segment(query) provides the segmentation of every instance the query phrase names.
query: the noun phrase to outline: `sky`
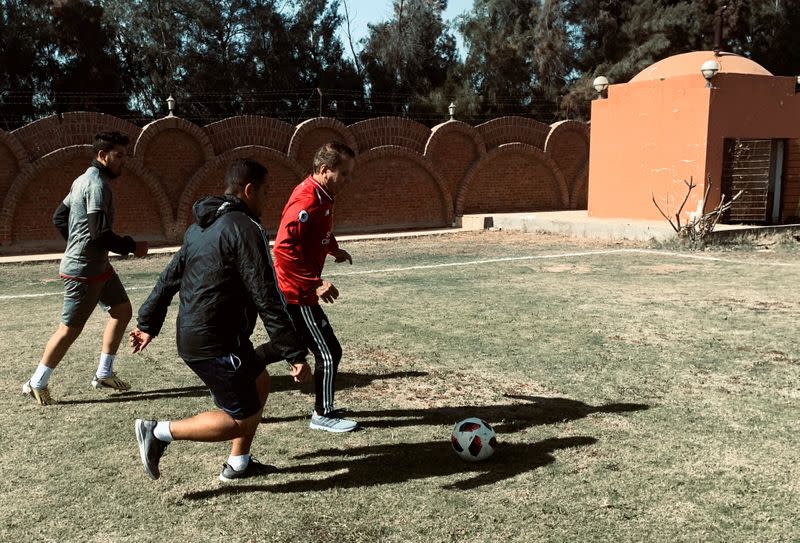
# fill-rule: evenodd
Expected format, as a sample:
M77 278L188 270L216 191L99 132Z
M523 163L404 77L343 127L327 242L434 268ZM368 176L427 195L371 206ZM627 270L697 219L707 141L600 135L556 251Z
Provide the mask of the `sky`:
M390 19L393 13L392 0L346 0L349 8L351 21L351 30L356 50L360 49L357 42L368 34L368 23L378 23ZM472 8L473 0L448 0L447 8L444 13L444 19L448 22ZM344 22L339 34L346 51L349 57L350 52L346 34L346 26ZM460 36L456 33L457 44L459 51L463 51L462 41ZM341 12L344 16L343 7Z

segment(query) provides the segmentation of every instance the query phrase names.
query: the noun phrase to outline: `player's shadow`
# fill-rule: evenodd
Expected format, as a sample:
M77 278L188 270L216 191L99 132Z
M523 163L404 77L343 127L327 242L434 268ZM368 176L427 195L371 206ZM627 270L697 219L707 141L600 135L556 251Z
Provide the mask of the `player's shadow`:
M361 388L369 386L373 381L391 379L424 377L430 374L426 372L420 371L398 371L389 373L371 374L342 372L338 372L336 378L337 388L343 389L350 388ZM271 392L278 392L297 389L299 385L288 375L278 375L276 376L271 376ZM313 382L304 385L304 389L311 391L313 390Z
M141 401L165 398L179 398L198 397L210 395L208 389L204 386L192 386L190 387L172 388L151 390L137 391L132 390L113 394L104 398L96 399L66 400L58 400L58 405L83 404L112 403Z
M552 438L534 443L499 443L494 456L486 461L472 464L457 459L448 441L438 441L418 443L400 443L349 448L332 448L297 456L297 460L322 459L317 463L302 464L279 470L277 474L290 476L331 474L324 478L298 479L274 484L252 485L236 485L183 494L185 499L198 500L223 495L257 492L286 493L326 491L335 488L357 488L398 483L414 480L459 475L458 481L442 487L448 489L472 489L504 480L554 462L554 452L564 449L591 445L597 442L596 438L585 436L573 436L561 438Z
M530 427L579 419L595 413L621 413L639 411L649 409L650 405L634 403L612 403L595 406L576 400L566 398L512 395L506 394L504 397L524 402L478 406L467 405L420 409L352 410L347 411L346 416L358 421L363 428L395 428L405 426L436 425L449 425L468 416L480 417L490 423L499 434L511 434ZM264 422L285 422L305 418L304 416L264 418Z

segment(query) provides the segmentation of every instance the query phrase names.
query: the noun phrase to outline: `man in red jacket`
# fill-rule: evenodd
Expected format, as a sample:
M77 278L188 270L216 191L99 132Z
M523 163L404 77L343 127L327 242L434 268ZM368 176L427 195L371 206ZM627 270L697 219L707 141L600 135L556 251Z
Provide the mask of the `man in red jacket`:
M334 409L334 384L342 354L342 349L319 302L333 303L340 293L333 284L321 278L325 259L330 254L338 264L347 261L352 265L352 259L348 252L340 248L332 232L334 197L348 184L354 163L354 151L342 143L327 143L318 150L313 160L313 173L295 188L284 208L274 247L275 267L279 287L285 297L289 314L298 330L315 357L315 404L309 428L337 432L348 432L357 428L357 422L342 418L339 410ZM271 352L269 343L260 348L261 355L270 360L278 360Z

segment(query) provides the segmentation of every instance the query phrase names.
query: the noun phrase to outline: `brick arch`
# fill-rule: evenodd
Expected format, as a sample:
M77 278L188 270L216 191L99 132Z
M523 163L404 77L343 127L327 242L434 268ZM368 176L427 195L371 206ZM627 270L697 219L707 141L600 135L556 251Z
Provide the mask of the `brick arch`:
M225 152L241 147L253 145L267 147L284 153L288 151L290 140L295 131L295 126L275 118L251 115L245 115L225 119L202 127L207 134L212 144L215 154L219 155Z
M306 169L310 169L314 153L323 144L330 141L339 141L346 144L358 154L358 145L355 138L346 125L336 119L325 117L310 119L298 125L291 139L288 149L288 156Z
M92 145L74 145L57 150L42 157L16 178L5 198L0 219L0 243L11 243L14 238L14 228L26 229L26 239L57 239L57 234L50 221L52 213L67 193L74 179L84 172L92 157ZM136 158L132 157L126 161L125 169L117 185L113 188L116 208L115 229L126 234L167 234L171 226L171 216L167 195L154 178ZM16 220L20 206L31 206L36 209L30 215L28 226ZM156 205L149 208L142 205L143 188L148 189L155 200ZM41 176L48 182L37 187L38 193L28 195L33 182ZM161 223L161 231L156 231L153 225ZM120 204L120 200L131 204Z
M455 214L459 216L465 213L512 212L567 209L569 205L569 192L566 182L557 165L538 148L522 143L513 143L503 145L491 151L481 160L473 166L464 179L458 191L455 206Z
M588 177L589 165L587 163L576 177L570 197L570 209L588 209Z
M55 115L35 121L12 132L26 150L29 160L34 161L56 150L70 146L91 144L96 133L106 130L117 130L126 134L132 142L136 141L142 129L129 122L110 115L94 112L72 112L61 115Z
M382 146L358 155L352 181L336 199L335 220L337 231L359 232L406 228L447 227L453 225L452 196L443 178L424 157L405 148L397 146ZM396 171L403 171L403 176L397 176Z
M210 159L214 157L214 148L207 134L203 129L191 122L175 116L158 119L144 126L135 144L133 154L138 155L145 153L147 149L151 144L155 137L167 130L175 130L184 132L192 136L197 142L202 151L203 155L205 159Z
M0 130L0 201L4 200L13 183L14 179L30 167L26 151L14 135L10 133Z
M214 150L208 135L197 125L177 117L164 117L145 126L134 148L134 154L151 173L155 175L169 197L170 216L175 217L178 200L186 184L195 172L201 169L206 162L214 158Z
M176 233L181 232L192 223L192 205L200 196L220 194L224 191L222 182L226 168L231 161L240 158L253 158L264 164L268 170L269 195L266 209L262 217L262 223L269 229L273 230L277 227L280 217L280 213L294 186L302 180L303 170L296 162L282 153L270 148L254 145L249 145L236 148L228 151L208 162L189 181L180 197L175 225Z
M529 118L514 116L507 116L491 120L476 127L477 131L481 134L485 141L486 149L490 150L509 143L524 143L543 150L547 136L550 131L550 126L541 122Z
M355 138L359 149L362 153L374 148L385 146L395 146L404 147L423 155L431 131L426 126L406 118L392 117L379 117L370 119L353 124L348 127Z
M545 152L560 168L567 182L570 192L570 207L575 209L581 199L578 190L585 192L585 186L579 187L582 182L582 176L588 168L590 139L589 128L587 124L576 121L567 120L558 122L553 124L545 142Z
M451 120L433 127L425 148L425 157L432 163L436 165L436 170L442 175L451 193L455 193L464 177L474 163L481 159L486 153L486 147L483 138L475 128L468 124L459 121Z

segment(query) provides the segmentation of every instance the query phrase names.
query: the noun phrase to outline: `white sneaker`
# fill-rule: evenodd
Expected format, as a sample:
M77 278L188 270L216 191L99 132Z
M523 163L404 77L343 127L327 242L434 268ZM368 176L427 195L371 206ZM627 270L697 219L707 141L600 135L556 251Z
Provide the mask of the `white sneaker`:
M323 430L336 433L350 432L358 428L358 423L352 420L345 419L336 417L336 410L328 414L329 416L318 415L314 412L311 417L309 428L319 430Z

